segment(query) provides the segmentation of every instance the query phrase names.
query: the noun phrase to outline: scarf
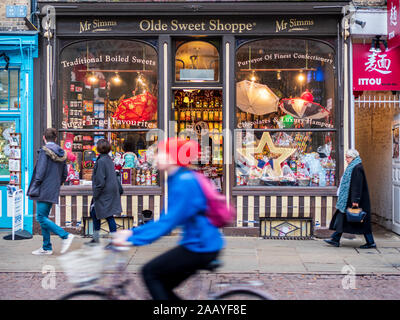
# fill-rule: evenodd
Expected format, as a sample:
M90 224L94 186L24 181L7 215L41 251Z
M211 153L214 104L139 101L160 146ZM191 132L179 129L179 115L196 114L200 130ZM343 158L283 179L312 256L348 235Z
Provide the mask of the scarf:
M338 200L336 206L337 209L344 213L345 213L349 194L351 179L352 172L355 166L361 163L362 162L360 157L356 157L347 167L341 179L338 192Z

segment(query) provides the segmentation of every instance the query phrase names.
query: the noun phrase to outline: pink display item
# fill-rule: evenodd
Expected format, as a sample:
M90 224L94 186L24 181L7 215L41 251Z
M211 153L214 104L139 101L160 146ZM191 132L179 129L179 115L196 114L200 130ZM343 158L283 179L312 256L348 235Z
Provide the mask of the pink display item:
M232 222L235 216L235 209L231 204L227 204L226 198L223 194L219 193L209 179L208 179L203 175L199 173L195 172L196 177L207 200L207 206L206 215L210 222L215 226L219 228L227 225Z

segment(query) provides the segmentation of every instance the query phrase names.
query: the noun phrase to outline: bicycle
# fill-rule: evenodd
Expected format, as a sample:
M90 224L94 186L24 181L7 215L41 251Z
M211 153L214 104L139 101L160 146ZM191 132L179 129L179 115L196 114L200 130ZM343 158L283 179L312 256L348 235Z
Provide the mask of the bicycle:
M126 269L128 257L124 254L129 251L131 247L116 247L109 243L105 248L99 245L90 248L80 249L59 257L59 260L66 273L68 280L76 286L77 290L60 297L59 300L72 300L76 299L81 300L118 300L122 299L137 300L150 299L150 296L140 297L137 293L141 291L137 283L128 277ZM272 296L265 292L251 287L251 285L241 285L227 288L217 292L206 294L208 300L275 300ZM219 260L214 260L203 270L213 272L222 265ZM111 275L108 285L98 285L97 282L109 274ZM134 290L127 290L128 286Z

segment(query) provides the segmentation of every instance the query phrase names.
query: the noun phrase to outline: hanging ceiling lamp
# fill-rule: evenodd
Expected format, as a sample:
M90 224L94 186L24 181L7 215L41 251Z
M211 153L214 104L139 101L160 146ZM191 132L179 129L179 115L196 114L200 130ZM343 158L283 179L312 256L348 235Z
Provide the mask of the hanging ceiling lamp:
M120 77L118 72L116 72L114 78L113 76L112 81L115 85L119 85L122 81L122 79Z

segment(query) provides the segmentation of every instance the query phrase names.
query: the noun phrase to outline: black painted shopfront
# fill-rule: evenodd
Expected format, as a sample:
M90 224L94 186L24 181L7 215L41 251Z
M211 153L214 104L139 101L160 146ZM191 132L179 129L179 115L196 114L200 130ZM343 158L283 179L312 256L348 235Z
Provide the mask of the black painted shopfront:
M195 167L212 179L237 207L237 217L231 228L224 229L226 234L247 234L271 237L310 237L316 226L326 227L334 210L339 173L343 171L342 150L342 67L341 8L346 2L202 3L54 3L44 2L39 6L52 5L57 9L55 35L50 41L54 55L55 83L50 122L58 131L61 145L77 157L69 163L69 178L61 193L60 205L53 210L62 226L90 234L86 219L91 198L91 175L96 152L94 147L98 139L107 138L112 144L115 165L122 170L124 191L122 202L125 217L118 222L125 227L137 225L144 210L150 210L154 219L158 219L164 206L168 188L165 177L154 168L151 161L156 143L166 135L179 135L206 141L208 146L203 153L203 163ZM39 111L42 120L35 132L38 137L46 125L48 110L44 106ZM48 39L42 37L42 48L46 47ZM42 50L42 60L46 61L46 50ZM44 85L41 91L44 97L47 89ZM41 79L45 84L46 76L44 71Z

